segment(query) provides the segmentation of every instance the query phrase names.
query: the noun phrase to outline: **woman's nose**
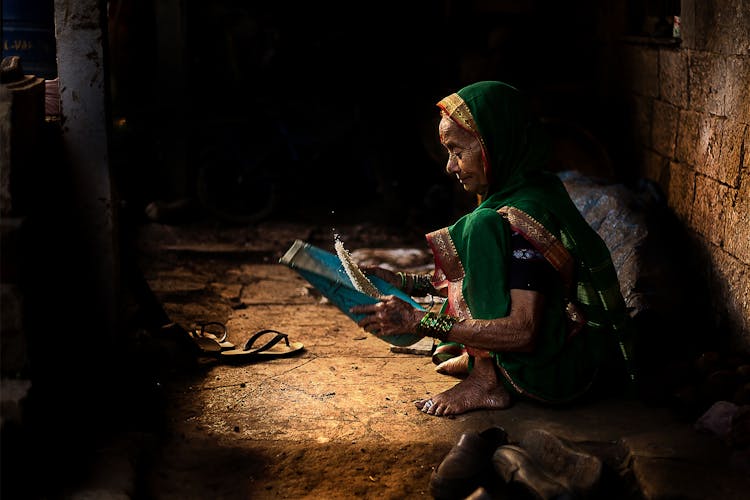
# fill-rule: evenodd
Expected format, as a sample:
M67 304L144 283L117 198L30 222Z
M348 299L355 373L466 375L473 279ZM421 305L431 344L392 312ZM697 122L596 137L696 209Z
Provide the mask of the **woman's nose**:
M450 155L446 164L446 165L445 169L447 173L452 174L458 172L460 169L458 165L458 162L453 155Z

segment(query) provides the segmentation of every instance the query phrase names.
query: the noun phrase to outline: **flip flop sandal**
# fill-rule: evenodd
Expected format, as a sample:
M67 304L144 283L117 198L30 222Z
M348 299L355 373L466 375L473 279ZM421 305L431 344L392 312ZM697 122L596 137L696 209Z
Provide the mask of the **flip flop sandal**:
M174 322L161 326L159 336L176 342L183 348L190 351L194 355L215 357L221 352L222 348L221 344L215 339L207 336L200 336L195 334L195 331L189 331L177 323Z
M289 355L300 351L304 348L303 344L299 342L290 342L287 334L271 329L264 329L256 332L246 341L242 349L233 349L222 351L219 355L228 360L248 359L263 357L277 357ZM274 335L264 344L258 347L253 347L258 340L264 336L268 337L270 333ZM283 339L284 343L280 343Z
M232 343L227 340L227 330L225 324L218 322L199 322L197 327L190 332L192 338L200 343L201 347L205 346L209 347L210 352L216 352L215 346L202 339L208 339L218 344L220 348L219 351L235 349L237 347Z

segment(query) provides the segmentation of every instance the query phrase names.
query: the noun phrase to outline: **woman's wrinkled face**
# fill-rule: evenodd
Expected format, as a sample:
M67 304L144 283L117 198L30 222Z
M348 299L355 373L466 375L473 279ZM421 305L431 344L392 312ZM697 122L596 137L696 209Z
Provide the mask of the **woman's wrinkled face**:
M449 154L446 170L449 174L454 174L461 183L465 190L474 194L484 194L488 187L487 177L485 172L482 158L481 145L478 139L458 125L444 114L439 125L440 142L447 150Z

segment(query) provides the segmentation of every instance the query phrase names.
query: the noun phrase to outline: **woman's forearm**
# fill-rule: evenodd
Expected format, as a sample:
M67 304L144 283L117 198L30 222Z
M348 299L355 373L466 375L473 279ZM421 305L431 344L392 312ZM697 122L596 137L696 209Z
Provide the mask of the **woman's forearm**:
M460 319L431 312L425 312L394 296L385 297L378 303L355 306L350 309L353 313L366 315L357 324L377 335L398 335L415 332L441 340L460 343L473 348L495 351L511 351L522 352L532 350L543 313L544 296L538 292L512 289L510 293L511 297L511 309L508 316L491 320L477 319Z
M457 342L474 348L499 352L530 352L534 346L535 333L532 325L517 324L509 317L490 320L482 320L470 319L455 323L445 337L445 341Z
M468 319L454 323L442 340L456 342L474 348L500 352L510 351L521 352L531 352L534 348L537 335L543 314L545 299L543 294L528 290L510 289L511 307L508 316L500 318L487 320L479 319Z

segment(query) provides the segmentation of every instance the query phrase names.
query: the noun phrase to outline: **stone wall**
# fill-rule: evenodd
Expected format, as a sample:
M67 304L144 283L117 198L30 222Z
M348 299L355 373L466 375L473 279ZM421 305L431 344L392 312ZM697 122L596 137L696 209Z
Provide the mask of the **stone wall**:
M640 175L657 182L667 196L668 204L690 235L695 266L685 273L699 272L696 283L706 283L715 335L726 335L728 347L750 352L750 2L743 0L682 0L681 5L681 43L624 37L616 46L622 58L622 88L629 111L631 140L636 154L634 158Z

